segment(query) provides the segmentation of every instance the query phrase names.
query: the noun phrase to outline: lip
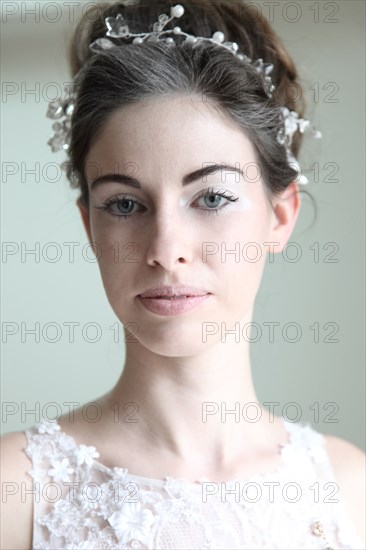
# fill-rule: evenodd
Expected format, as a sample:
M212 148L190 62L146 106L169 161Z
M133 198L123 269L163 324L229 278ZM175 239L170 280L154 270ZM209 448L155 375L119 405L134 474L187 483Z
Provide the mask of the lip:
M164 298L180 297L201 297L210 294L208 291L200 288L183 285L177 286L163 286L151 288L143 293L139 294L140 298Z
M162 297L142 297L141 295L137 296L146 309L156 314L166 316L171 316L181 314L189 311L196 307L208 299L212 295L209 293L187 297L169 298L168 296Z

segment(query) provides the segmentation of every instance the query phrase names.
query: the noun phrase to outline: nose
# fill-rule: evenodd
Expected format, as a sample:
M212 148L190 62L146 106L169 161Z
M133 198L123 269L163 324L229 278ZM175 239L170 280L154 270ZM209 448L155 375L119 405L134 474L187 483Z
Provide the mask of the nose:
M187 264L192 261L193 251L193 245L190 241L185 223L179 213L173 211L174 207L166 205L166 207L162 207L156 211L156 215L148 229L149 233L148 242L146 253L146 260L149 266L155 267L159 265L168 271L172 271L179 264Z

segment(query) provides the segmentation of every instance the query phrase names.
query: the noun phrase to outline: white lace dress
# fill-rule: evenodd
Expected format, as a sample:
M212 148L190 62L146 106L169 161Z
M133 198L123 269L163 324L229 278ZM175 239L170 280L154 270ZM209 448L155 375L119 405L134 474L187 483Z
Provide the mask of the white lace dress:
M74 439L62 431L57 421L43 421L25 431L27 439L26 453L33 465L29 472L33 479L34 499L33 549L242 549L308 549L362 549L363 545L347 515L324 446L325 438L308 424L283 421L289 435L287 443L281 446L281 465L274 471L242 480L214 483L205 478L193 482L169 477L159 480L130 474L126 468L110 468L97 461L99 454L94 447L76 444Z

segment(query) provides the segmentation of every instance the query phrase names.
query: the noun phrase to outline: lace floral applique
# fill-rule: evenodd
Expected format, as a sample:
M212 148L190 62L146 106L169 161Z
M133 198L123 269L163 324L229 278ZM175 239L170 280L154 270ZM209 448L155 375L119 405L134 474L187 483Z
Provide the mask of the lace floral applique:
M73 438L62 432L56 422L43 422L27 431L28 445L25 451L32 460L32 467L28 472L40 486L41 497L35 504L33 549L91 549L95 548L122 549L164 549L185 548L228 549L276 549L311 548L321 550L363 548L350 523L341 520L334 507L327 511L321 502L314 503L314 496L308 487L317 480L314 465L327 461L323 437L308 426L285 424L290 436L290 443L283 446L281 452L282 465L274 472L251 476L248 482L263 489L259 500L241 497L237 503L235 497L222 499L221 487L205 501L202 491L209 480L202 477L199 484L169 477L157 480L130 475L126 468L109 468L95 461L100 456L95 446L77 445ZM297 482L304 492L297 503L280 498L283 487L290 482ZM243 481L231 480L225 483L225 490L235 492L239 484L242 491ZM266 483L281 489L271 503Z
M136 540L146 545L147 546L150 535L151 528L155 520L155 516L150 510L145 508L139 503L132 503L113 513L111 517L108 518L109 523L113 528L120 543L124 545L128 544L132 540Z

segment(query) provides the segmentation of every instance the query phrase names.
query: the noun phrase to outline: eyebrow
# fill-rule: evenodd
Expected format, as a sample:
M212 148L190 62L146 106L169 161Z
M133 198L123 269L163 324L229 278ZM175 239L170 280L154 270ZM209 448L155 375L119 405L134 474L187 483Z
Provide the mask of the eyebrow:
M220 164L212 163L210 165L197 170L184 176L182 182L183 186L188 185L201 179L206 176L216 173L221 170L232 172L236 172L243 176L242 170L238 167L234 167L224 163ZM141 183L134 177L122 174L111 173L111 174L102 175L91 182L91 190L95 190L99 186L106 183L114 182L127 185L136 188L141 188Z

